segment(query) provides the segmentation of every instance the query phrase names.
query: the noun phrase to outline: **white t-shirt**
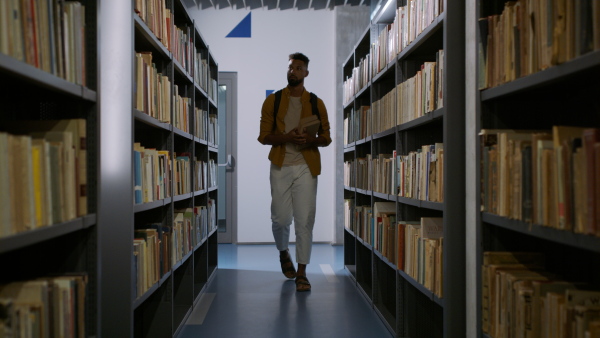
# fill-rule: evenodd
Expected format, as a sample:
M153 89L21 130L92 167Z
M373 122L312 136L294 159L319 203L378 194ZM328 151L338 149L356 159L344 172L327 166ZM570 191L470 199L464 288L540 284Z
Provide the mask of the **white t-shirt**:
M285 128L285 134L289 133L293 129L298 126L300 119L302 109L301 98L299 97L294 97L290 96L289 101L287 112L284 118ZM296 165L305 164L306 162L301 152L299 151L294 143L286 143L286 150L285 157L283 162L283 166L291 166Z

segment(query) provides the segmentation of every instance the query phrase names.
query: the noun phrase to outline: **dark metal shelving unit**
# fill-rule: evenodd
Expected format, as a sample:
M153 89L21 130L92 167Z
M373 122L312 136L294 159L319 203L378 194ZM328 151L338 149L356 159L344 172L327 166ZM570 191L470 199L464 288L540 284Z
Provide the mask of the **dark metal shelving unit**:
M195 71L188 71L150 30L140 17L132 11L132 22L134 34L134 45L137 52L149 50L158 58L164 74L170 78L172 88L171 93L175 93L175 86L178 86L178 94L189 99L189 133L169 123L163 123L137 110L133 111L134 132L131 136L132 143L138 140L137 130L145 135L138 135L146 141L154 133L162 149L169 150L173 162L176 154L184 152L190 153L190 171L192 188L191 192L170 196L161 200L132 206L136 221L130 224L131 228L138 226L137 222L145 222L149 220L166 225L172 225L176 210L184 207L189 208L207 204L210 197L216 199L219 187L205 187L195 191L195 164L192 160L196 158L208 164L208 159L218 151L218 146L208 142L206 137L197 136L194 129L195 123L194 107L212 114L218 110L217 104L208 95L209 91L200 86L200 82L210 83L209 74L201 74L208 79L197 79ZM134 337L160 337L177 335L210 281L215 277L217 269L217 232L213 229L208 229L207 233L178 261L173 263L170 269L161 277L159 282L154 285L139 298L132 301L134 309L131 322L122 324L130 326ZM189 32L193 50L193 58L198 53L208 58L213 70L210 74L214 79L218 74L218 67L206 43L199 32L181 0L165 1L175 18L175 24ZM197 117L206 120L202 123L207 129L208 121L206 116L201 115ZM174 121L174 109L170 107L171 121ZM176 170L172 167L172 174ZM175 193L173 185L171 191Z
M370 303L390 332L396 337L456 337L464 335L466 318L465 291L465 261L464 194L465 190L464 163L465 157L464 132L465 117L464 108L464 75L465 70L464 45L464 3L444 1L444 11L425 30L377 74L347 102L342 106L345 115L363 105L368 105L388 90L390 79L395 77L394 85L398 85L403 64L433 58L438 50L445 49L443 106L416 119L361 139L351 141L343 150L345 160L363 157L364 152L373 154L380 149L395 149L407 139L412 144L420 140L410 140L421 131L428 133L432 130L437 130L444 143L444 202L430 202L356 188L352 182L349 187L343 184L344 196L355 196L356 206L375 202L379 200L395 202L401 218L408 209L410 214L437 215L444 217L444 279L443 283L444 299L439 297L392 264L388 259L348 228L344 232L344 249L345 265L357 287ZM365 48L379 33L378 25L387 24L372 22L343 66L343 74L347 75L366 53Z
M600 50L594 50L562 63L491 88L477 89L477 78L480 68L476 52L469 54L467 62L473 61L472 88L467 88L474 99L469 108L473 111L475 136L483 129L549 130L554 125L569 125L596 128L600 128L600 116L597 103L597 95L600 84L597 77L600 73ZM472 278L475 288L469 291L470 303L474 305L469 329L479 337L492 337L483 331L483 293L481 285L483 256L485 251L533 251L545 254L545 270L556 275L560 279L588 283L594 288L599 288L597 276L578 272L586 270L599 271L600 238L593 236L501 216L481 210L481 181L482 146L478 137L471 137L475 151L474 168L476 175L467 178L467 183L471 183L474 199L467 201L475 205L469 216L472 227L468 230L474 232L468 250L473 251L475 256L469 269L476 276ZM481 33L474 24L480 17L501 13L502 5L492 10L485 1L473 0L470 5L474 7L466 25L472 25L472 35L478 37ZM472 48L477 41L468 41ZM538 112L527 108L540 107ZM543 111L543 120L538 117ZM565 105L571 109L566 110Z

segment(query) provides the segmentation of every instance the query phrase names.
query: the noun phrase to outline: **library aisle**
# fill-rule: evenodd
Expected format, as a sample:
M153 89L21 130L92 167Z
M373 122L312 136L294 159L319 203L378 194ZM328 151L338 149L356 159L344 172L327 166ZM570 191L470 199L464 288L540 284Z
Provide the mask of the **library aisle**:
M314 244L311 262L307 268L307 275L312 285L312 292L296 292L294 281L286 279L280 271L277 251L273 245L243 245L219 244L219 259L218 272L199 301L177 338L196 337L387 337L392 337L367 301L360 293L344 268L343 247L326 244ZM291 244L290 251L295 263L295 247Z

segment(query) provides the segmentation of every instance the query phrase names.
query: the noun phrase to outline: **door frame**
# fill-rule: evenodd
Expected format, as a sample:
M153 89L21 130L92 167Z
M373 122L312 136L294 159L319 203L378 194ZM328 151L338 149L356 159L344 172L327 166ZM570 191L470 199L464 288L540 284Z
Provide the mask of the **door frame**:
M237 154L237 72L232 72L220 71L218 83L227 87L226 104L226 116L225 125L226 135L225 156L220 156L219 157L219 163L227 163L225 167L226 183L225 191L226 193L226 206L225 219L217 219L218 224L225 222L226 232L218 232L218 243L237 243L237 187L238 189L236 164ZM231 163L228 163L227 155L231 155ZM219 148L219 154L221 155L221 148ZM224 187L219 187L220 191ZM219 119L219 125L222 119Z

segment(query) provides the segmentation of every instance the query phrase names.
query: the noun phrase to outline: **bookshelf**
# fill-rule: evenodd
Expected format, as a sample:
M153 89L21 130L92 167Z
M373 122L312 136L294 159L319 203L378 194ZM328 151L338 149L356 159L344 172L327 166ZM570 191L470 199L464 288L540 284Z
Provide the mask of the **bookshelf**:
M48 287L77 293L82 301L68 300L77 312L72 314L70 329L80 336L95 336L98 332L97 311L100 300L95 289L99 283L97 247L99 222L98 211L98 115L99 104L96 51L98 42L96 28L97 1L84 0L77 3L53 3L36 13L38 18L25 27L12 20L4 20L0 29L0 94L3 104L0 120L2 196L0 210L0 258L4 263L3 275L0 279L3 317L1 326L13 323L9 328L15 328L16 321L6 322L6 316L14 316L16 308L25 315L39 314L32 321L41 320L31 334L53 335L59 333L53 324L69 315L57 310L51 318L47 310L59 301L54 297L47 297ZM73 14L72 18L65 18L65 25L78 29L82 43L73 44L54 23L53 19L60 17L60 12ZM10 3L4 9L23 14L20 3ZM72 54L73 58L66 61L63 53ZM25 296L36 306L26 306ZM35 39L36 45L28 44ZM76 167L74 160L82 166ZM81 11L85 7L85 16Z
M219 67L182 1L151 1L170 10L169 25L159 25L134 13L134 6L149 5L144 1L102 0L90 0L57 2L31 1L36 10L28 25L3 21L0 30L0 89L4 107L0 119L0 183L1 197L0 256L4 261L5 272L0 279L2 313L10 313L16 307L25 312L23 305L41 321L31 325L43 336L62 336L53 321L65 322L63 313L49 317L49 308L56 303L39 301L50 287L78 294L69 300L77 311L70 319L70 330L80 336L140 337L175 336L217 270L217 240L215 219L218 185L208 185L209 162L215 162L218 149L214 131L217 121L216 78ZM39 290L34 298L22 299L14 293L25 286ZM141 152L151 164L148 174L139 175ZM77 44L61 36L64 26L75 31ZM146 70L146 79L155 79L153 87L138 81L137 71ZM40 45L22 47L33 54L19 54L17 46L32 41ZM23 2L12 2L2 9L22 11ZM154 178L153 173L161 173L160 181L149 185L141 183ZM156 256L155 264L144 264L141 257L148 261ZM54 25L54 15L66 25ZM150 54L152 58L145 69L143 62ZM175 44L175 26L179 35ZM138 58L137 52L149 52Z
M345 177L343 186L345 203L344 257L345 266L361 291L392 334L398 337L451 337L465 335L465 226L464 172L465 154L464 71L464 4L450 1L421 2L423 16L414 27L397 18L410 15L409 7L418 2L401 1L380 1L372 14L371 24L362 35L344 64L342 70L344 86L343 113L345 135L343 155ZM410 222L443 218L443 246L435 249L441 274L424 279L425 270L415 261L414 273L402 268L408 260L397 256L399 242L405 242L394 237L404 232L398 222L408 229ZM390 204L395 211L390 234L372 222L377 205ZM422 159L431 168L436 167L436 175L419 175L419 180L401 180L394 173L403 166L416 176ZM421 101L413 99L418 88L418 95L427 98ZM441 243L431 238L431 243Z
M212 172L218 151L215 135L217 109L215 89L218 65L182 1L160 1L160 13L153 16L145 16L144 4L139 5L139 14L133 13L134 49L136 62L146 61L134 69L133 112L133 144L140 144L143 154L153 156L154 148L159 152L155 158L161 176L154 184L163 185L158 190L150 188L142 182L140 200L133 205L134 219L130 225L136 239L139 229L150 228L163 229L162 245L156 247L163 255L159 260L161 267L154 275L150 282L144 284L134 277L132 284L134 288L133 298L133 337L153 337L176 336L208 283L216 275L217 261L217 238L215 218L218 187L210 182L216 173ZM140 168L141 178L149 178ZM146 78L156 79L149 86ZM165 19L164 26L154 20ZM134 263L132 272L140 268Z
M547 17L537 9L528 7L529 2L471 1L467 5L467 62L474 65L466 79L468 129L476 130L467 139L467 151L475 156L475 161L467 164L467 204L474 206L467 209L467 232L472 234L467 240L467 250L476 253L467 264L469 290L467 296L470 307L468 329L472 336L495 337L502 332L537 334L543 330L554 330L557 337L575 336L571 319L550 328L543 323L559 322L552 316L534 319L530 328L509 325L485 316L492 311L483 284L485 271L490 271L485 264L491 252L499 251L541 253L545 260L541 270L551 275L548 284L558 285L560 281L579 284L555 290L554 294L541 292L532 296L532 304L540 303L541 298L553 305L553 298L564 298L568 288L598 290L600 283L597 272L600 252L600 239L594 233L587 205L589 190L597 191L587 180L589 169L583 167L587 160L578 154L584 149L578 139L583 138L580 130L571 134L563 142L553 143L558 139L557 126L581 127L586 130L600 127L597 93L600 85L595 79L600 72L598 31L591 29L598 22L596 2L556 2ZM511 35L498 33L490 23L496 21L502 24L511 13L531 12L551 35L539 36L519 20L511 24L516 27ZM490 178L487 170L498 165L489 157L495 150L506 152L508 143L513 146L508 169L498 169L498 179ZM537 160L528 150L543 144L543 137L550 141L549 147L538 154L551 159L534 168L527 163ZM499 43L500 38L507 42L505 54L487 47ZM517 136L501 135L507 129L524 132L523 140L516 141ZM519 317L516 311L501 309L503 316ZM519 294L527 294L522 285L511 284ZM511 139L510 143L494 142L491 137ZM521 201L527 208L514 208L513 201ZM548 189L541 198L536 197L538 189ZM547 180L541 185L535 183L543 174ZM485 144L481 133L492 135ZM552 156L560 156L565 161L552 161ZM567 302L565 308L574 309L574 302ZM561 314L557 306L550 306L554 313ZM498 197L498 203L488 198L491 194ZM558 189L561 183L566 185L565 190ZM565 14L557 19L551 14ZM520 297L512 297L513 301L520 302ZM526 41L517 45L510 41ZM500 183L502 176L509 179ZM515 177L523 178L515 182Z

